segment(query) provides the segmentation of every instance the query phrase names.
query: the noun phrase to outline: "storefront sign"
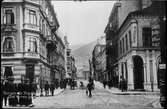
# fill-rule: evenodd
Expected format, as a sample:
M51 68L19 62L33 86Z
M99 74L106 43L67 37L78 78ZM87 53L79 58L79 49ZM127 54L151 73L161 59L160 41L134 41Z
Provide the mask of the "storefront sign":
M166 64L159 64L159 69L166 69Z

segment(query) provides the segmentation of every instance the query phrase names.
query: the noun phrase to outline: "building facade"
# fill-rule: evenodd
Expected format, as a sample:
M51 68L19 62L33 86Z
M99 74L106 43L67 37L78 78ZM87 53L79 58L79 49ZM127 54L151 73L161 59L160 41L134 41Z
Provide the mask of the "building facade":
M77 69L75 63L75 58L72 56L70 47L69 46L69 42L67 40L67 36L64 37L66 48L66 67L67 71L66 78L76 79L77 78L77 74L75 73L77 73Z
M54 9L50 1L44 0L37 1L27 0L3 0L1 8L1 60L1 75L5 78L13 77L14 82L20 82L23 80L27 79L31 82L35 82L43 85L46 81L51 82L55 79L56 73L60 69L54 66L58 57L55 53L56 52L59 56L63 55L63 50L64 48L61 42L60 37L57 36L57 30L59 26ZM60 42L62 46L57 46ZM61 60L62 63L65 60Z
M93 76L95 80L103 82L104 80L108 81L109 80L108 75L106 71L106 45L104 43L100 43L98 42L95 46L92 53L92 64L93 70L92 68L93 72Z
M159 90L159 81L158 66L160 61L159 34L159 23L158 19L157 10L159 10L162 5L162 2L156 1L145 0L141 0L139 1L120 1L115 4L111 13L110 16L108 24L105 30L108 50L110 52L107 54L110 62L108 62L109 71L111 75L111 78L118 77L115 80L116 84L120 82L120 78L122 77L126 79L128 83L128 89L131 90L137 90L139 89L151 91Z

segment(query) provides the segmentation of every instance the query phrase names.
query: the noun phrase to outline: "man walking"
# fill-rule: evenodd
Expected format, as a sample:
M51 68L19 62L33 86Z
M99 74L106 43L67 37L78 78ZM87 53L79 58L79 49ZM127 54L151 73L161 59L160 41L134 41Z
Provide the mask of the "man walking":
M45 96L49 95L49 87L48 80L45 85Z
M51 83L50 88L51 94L53 97L54 93L55 87L53 83Z
M87 89L86 93L88 90L89 96L90 97L92 97L92 91L94 88L94 84L92 79L90 77L89 79L89 83L87 85Z

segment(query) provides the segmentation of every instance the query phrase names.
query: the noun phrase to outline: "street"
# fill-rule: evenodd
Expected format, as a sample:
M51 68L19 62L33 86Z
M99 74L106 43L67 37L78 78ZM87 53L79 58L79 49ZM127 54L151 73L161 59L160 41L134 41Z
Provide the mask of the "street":
M120 109L153 109L152 104L154 101L158 99L158 96L152 95L117 95L113 94L105 89L102 88L95 85L95 89L93 90L93 94L92 98L90 98L86 95L85 90L78 89L78 88L75 90L71 90L68 88L59 94L52 97L53 96L45 97L38 97L35 99L34 100L34 107L32 108L73 108L94 109L109 109L113 108Z

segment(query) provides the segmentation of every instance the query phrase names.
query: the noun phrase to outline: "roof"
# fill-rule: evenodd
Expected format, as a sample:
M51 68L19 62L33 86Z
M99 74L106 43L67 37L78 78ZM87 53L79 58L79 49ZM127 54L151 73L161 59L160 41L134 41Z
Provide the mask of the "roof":
M121 29L127 20L132 17L139 16L160 16L165 15L166 17L166 2L164 1L153 1L151 5L151 6L148 7L143 9L144 10L139 10L131 12L130 12L124 21L119 29L120 31Z
M131 16L136 15L134 16L138 15L142 15L143 16L148 15L153 16L164 15L166 10L165 7L166 9L166 2L164 1L153 1L153 3L151 4L152 5L147 8L142 9L144 10L139 10L129 13L128 17L129 16Z

